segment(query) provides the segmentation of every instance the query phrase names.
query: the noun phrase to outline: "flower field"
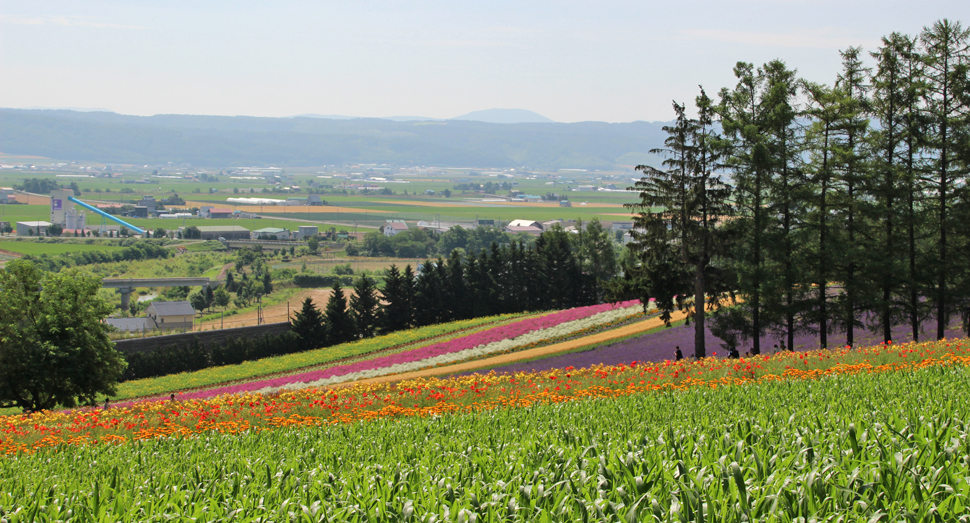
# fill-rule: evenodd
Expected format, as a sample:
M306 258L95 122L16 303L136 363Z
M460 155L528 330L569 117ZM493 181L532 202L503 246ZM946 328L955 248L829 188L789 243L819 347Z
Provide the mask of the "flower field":
M919 369L927 367L970 364L970 341L958 340L947 342L872 347L867 349L789 353L736 360L713 358L656 363L637 363L529 373L469 375L443 379L436 378L367 385L351 385L329 389L312 387L270 394L248 391L228 393L207 399L179 393L175 402L168 400L139 402L107 409L92 408L0 418L0 454L22 453L65 444L88 444L135 441L178 435L186 436L211 432L235 433L291 426L341 424L385 418L413 417L492 410L498 408L560 403L589 398L604 398L696 388L713 389L728 386L777 381L815 379L831 376Z
M362 358L358 361L297 373L189 392L183 395L183 399L200 399L226 394L249 392L265 394L276 391L325 386L365 378L399 373L521 348L527 348L560 336L580 334L589 329L600 327L637 316L642 309L638 303L630 301L616 305L599 305L575 308L537 316L520 316L509 322L494 322L487 327L430 344L410 345L404 350ZM179 390L176 384L185 383L185 377L219 375L220 372L240 372L239 368L268 370L272 360L304 361L308 358L328 357L334 362L334 354L370 354L378 351L369 347L385 346L397 339L405 340L415 336L416 329L295 355L256 361L248 364L208 369L194 373L141 381L151 384L152 389L159 390L158 382L172 383L172 390ZM260 375L258 370L247 372L255 378Z
M741 360L651 363L512 375L470 376L387 385L287 392L271 396L239 395L203 400L142 403L125 408L7 417L0 424L6 457L0 459L0 518L9 522L47 520L135 521L193 518L198 521L720 521L966 521L970 499L970 429L964 414L970 410L970 344L963 340L840 351L798 353Z
M247 361L240 364L209 368L198 371L130 381L119 384L117 399L125 399L164 395L172 391L203 388L255 378L295 372L318 366L323 366L350 359L371 357L376 354L384 354L409 350L432 343L436 343L502 325L507 322L535 317L535 314L509 314L460 321L408 330L324 348L254 361Z

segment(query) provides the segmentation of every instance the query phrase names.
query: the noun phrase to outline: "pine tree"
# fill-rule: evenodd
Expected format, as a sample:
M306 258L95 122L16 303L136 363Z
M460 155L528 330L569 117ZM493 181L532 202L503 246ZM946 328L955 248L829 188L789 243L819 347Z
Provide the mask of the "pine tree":
M414 312L413 308L414 302L414 276L410 266L406 266L403 272L398 270L393 263L388 270L384 288L381 292L385 303L380 309L380 324L383 332L391 332L410 328L413 324Z
M958 303L965 298L954 294L956 281L961 270L959 254L969 248L964 224L959 224L953 211L961 204L961 193L965 193L968 170L967 158L959 156L966 153L967 116L970 111L970 100L966 95L970 62L970 29L964 29L960 23L944 19L924 29L920 37L924 55L926 90L925 108L929 123L925 151L931 159L930 171L926 175L929 189L934 196L928 202L936 215L932 239L937 249L932 266L937 279L934 291L929 298L934 304L937 327L937 339L943 339L950 317Z
M804 252L807 232L803 226L807 183L803 166L804 134L798 121L799 109L796 104L798 85L795 72L778 59L765 65L762 70L765 81L765 88L759 104L761 112L765 115L765 143L771 159L772 175L769 180L772 197L769 207L773 219L770 220L766 256L769 261L770 307L777 309L775 329L783 336L789 347L794 345L794 335L800 327L798 320L804 309L804 299L808 281L803 277L805 273Z
M634 241L629 247L638 254L648 276L638 281L647 282L667 322L674 304L668 296L694 296L694 301L689 316L695 322L695 357L706 357L706 316L708 285L712 262L719 245L717 226L720 220L732 212L728 203L729 189L715 173L720 165L723 143L712 130L714 118L713 103L703 90L696 100L698 119L691 119L686 116L684 105L673 103L676 124L663 128L669 135L665 142L666 148L651 151L665 155L665 172L641 165L637 169L644 172L644 176L632 189L639 190L640 202L626 206L639 213L635 217Z
M295 313L293 321L291 323L291 331L298 336L304 349L310 349L322 346L326 341L326 329L323 315L316 307L311 298L307 297L304 301L300 310Z
M327 345L334 345L351 341L356 338L356 334L353 319L350 312L347 307L347 302L338 278L332 286L332 291L327 303L324 314L326 327L326 333Z
M416 325L423 326L441 323L447 315L448 305L446 301L445 287L446 283L443 277L443 261L439 258L436 263L428 260L423 263L415 285L414 317Z
M733 172L733 196L736 206L737 219L731 226L738 235L734 257L734 266L738 280L738 291L745 297L741 307L748 322L740 336L753 340L752 354L761 353L760 339L772 321L766 315L777 311L765 306L766 291L770 283L766 265L765 250L768 242L772 179L773 163L765 130L767 116L761 103L765 81L763 71L755 71L753 64L739 62L733 69L738 82L734 90L723 89L720 94L721 101L718 111L724 133L731 142L731 153L726 162Z
M866 307L866 302L871 302L870 291L858 273L857 267L864 250L858 247L861 239L869 235L864 222L859 220L859 210L863 203L862 185L868 179L864 167L862 144L869 123L865 116L869 109L867 94L869 87L864 81L869 71L863 65L860 58L861 48L851 47L842 53L843 69L836 82L836 89L841 93L842 117L838 125L843 136L841 146L837 150L838 179L841 186L837 204L841 214L846 241L842 243L840 265L836 280L842 281L842 291L838 300L842 315L837 323L846 332L846 344L854 347L854 330L859 326L858 313Z
M449 314L448 319L453 321L467 319L472 317L472 305L468 291L468 286L465 280L465 269L463 260L462 251L456 248L452 251L447 264L447 287L446 291L449 308Z
M272 285L270 272L268 268L263 275L262 280L263 294L267 295L271 293L273 289L273 285Z
M881 330L884 343L892 341L892 326L904 316L902 296L906 282L906 252L902 235L906 217L907 186L905 169L906 147L909 130L906 124L909 110L906 99L909 88L905 67L907 54L912 51L912 41L897 32L882 39L882 46L870 55L876 60L876 68L872 76L873 95L871 108L873 117L879 122L879 127L870 130L867 140L871 153L869 160L871 175L866 192L870 199L862 208L866 218L873 226L860 254L864 258L865 270L876 291L872 296L873 326Z
M575 256L571 249L568 233L555 225L551 230L542 233L536 241L535 248L539 256L546 282L546 297L549 307L557 309L565 309L578 305L577 300L582 283L582 276ZM495 279L500 282L505 281L506 275L503 273Z
M354 281L354 293L350 299L350 307L355 326L360 336L366 338L373 337L377 328L379 299L378 300L377 291L373 281L366 275L362 274Z

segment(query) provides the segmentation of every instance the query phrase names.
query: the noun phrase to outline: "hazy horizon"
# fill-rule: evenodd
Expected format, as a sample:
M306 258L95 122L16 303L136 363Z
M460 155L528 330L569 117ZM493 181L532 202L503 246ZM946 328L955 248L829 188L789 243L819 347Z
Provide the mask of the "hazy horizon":
M924 2L836 2L829 0L748 0L731 3L696 1L677 4L623 1L601 2L498 2L483 4L383 0L364 5L347 1L250 3L167 1L149 3L102 0L89 2L0 0L0 99L5 107L97 108L128 115L167 114L288 117L310 114L384 118L407 114L442 120L491 108L521 108L558 122L601 121L609 122L670 121L672 100L691 102L702 84L710 94L735 83L731 69L738 60L760 64L779 57L809 80L832 83L840 67L839 50L856 45L874 51L881 37L895 31L913 35L940 18L970 21L970 8L963 2L944 0Z

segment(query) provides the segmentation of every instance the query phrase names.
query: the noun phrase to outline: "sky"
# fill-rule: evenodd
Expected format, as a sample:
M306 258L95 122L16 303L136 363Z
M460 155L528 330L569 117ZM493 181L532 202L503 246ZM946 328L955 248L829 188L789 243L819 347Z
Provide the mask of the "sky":
M807 80L830 83L840 70L839 50L856 45L872 51L893 31L913 35L942 17L970 24L969 1L737 0L674 1L386 0L247 1L171 0L0 0L0 108L94 108L135 115L178 114L289 116L312 113L375 117L410 115L444 119L487 108L526 108L557 121L671 121L671 101L691 102L702 85L710 95L734 83L733 66L738 60L760 64L779 57Z

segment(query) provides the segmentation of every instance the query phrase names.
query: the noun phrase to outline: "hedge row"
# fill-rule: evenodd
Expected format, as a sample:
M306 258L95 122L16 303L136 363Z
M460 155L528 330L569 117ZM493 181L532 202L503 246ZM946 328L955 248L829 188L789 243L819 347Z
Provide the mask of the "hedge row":
M335 281L339 280L342 286L349 287L353 285L353 276L349 275L324 275L299 273L293 277L293 282L296 286L304 288L313 288L332 287Z
M155 377L199 370L210 367L242 363L247 361L299 352L307 349L298 336L290 331L276 335L265 335L261 337L245 338L241 337L228 339L225 344L215 343L202 345L195 338L190 342L160 347L150 351L128 354L124 355L128 365L121 381Z

